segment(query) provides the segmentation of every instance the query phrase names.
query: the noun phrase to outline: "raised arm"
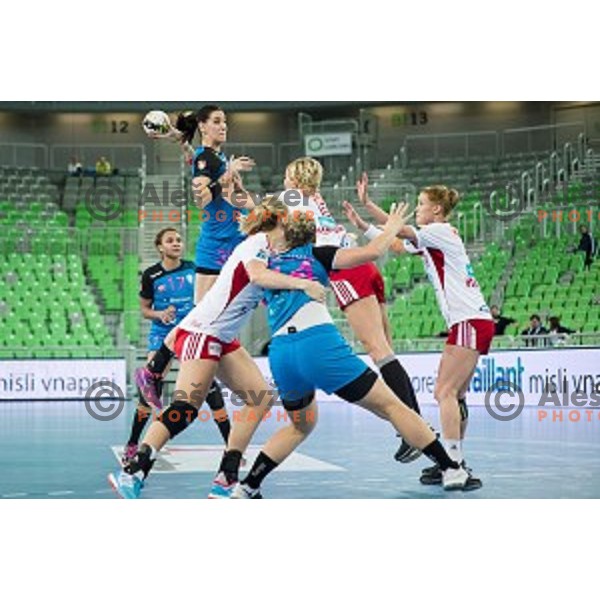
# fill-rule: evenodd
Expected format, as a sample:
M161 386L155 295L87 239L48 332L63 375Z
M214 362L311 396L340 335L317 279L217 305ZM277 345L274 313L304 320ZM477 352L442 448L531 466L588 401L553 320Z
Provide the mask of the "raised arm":
M407 215L408 206L405 202L400 204L392 206L385 226L367 245L363 247L343 249L338 250L335 256L333 267L335 269L343 269L352 268L370 262L374 261L384 255L397 238L397 233L405 226L405 222L413 215Z
M343 208L346 216L350 222L370 240L371 240L383 234L383 229L374 226L364 221L349 202L345 201L343 203ZM406 251L404 244L400 239L395 239L390 246L389 250L397 254L405 253Z
M376 223L383 225L386 223L389 215L371 200L368 193L368 175L365 171L356 184L356 188L359 201L364 206Z

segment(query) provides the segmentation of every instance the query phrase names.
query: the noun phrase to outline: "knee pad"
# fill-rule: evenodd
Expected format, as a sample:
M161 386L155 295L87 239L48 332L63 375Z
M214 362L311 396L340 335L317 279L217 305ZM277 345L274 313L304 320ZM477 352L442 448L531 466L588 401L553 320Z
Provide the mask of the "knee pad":
M459 410L460 414L461 422L468 420L469 414L469 413L468 407L466 403L466 398L459 398L458 401Z
M168 429L171 439L186 429L198 416L198 409L186 402L180 401L175 401L160 415L160 422Z

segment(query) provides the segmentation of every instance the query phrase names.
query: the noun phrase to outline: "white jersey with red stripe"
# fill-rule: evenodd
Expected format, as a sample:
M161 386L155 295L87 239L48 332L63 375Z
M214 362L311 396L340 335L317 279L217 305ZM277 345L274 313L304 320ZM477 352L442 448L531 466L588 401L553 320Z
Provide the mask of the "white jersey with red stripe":
M226 343L230 342L237 338L242 328L263 297L263 289L251 283L245 266L254 259L268 264L269 248L266 234L256 234L248 238L237 246L223 267L215 283L202 299L179 325L179 328L190 332L208 334Z
M318 192L314 195L303 199L305 203L304 210L314 213L317 227L315 247L326 246L346 247L352 245L352 238L347 232L344 226L337 223L331 214L324 200Z
M439 307L448 327L451 328L454 324L473 319L492 320L489 308L484 299L463 243L456 229L448 223L432 223L417 229L413 228L418 241L405 240L405 248L409 253L419 255L423 258L428 277L434 287Z

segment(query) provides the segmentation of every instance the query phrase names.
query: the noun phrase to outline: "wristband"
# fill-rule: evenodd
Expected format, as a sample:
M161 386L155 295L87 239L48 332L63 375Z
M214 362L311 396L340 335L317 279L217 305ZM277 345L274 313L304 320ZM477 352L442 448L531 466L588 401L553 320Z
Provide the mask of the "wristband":
M368 228L364 233L365 237L370 241L375 239L381 235L382 235L383 231L377 227L371 224Z

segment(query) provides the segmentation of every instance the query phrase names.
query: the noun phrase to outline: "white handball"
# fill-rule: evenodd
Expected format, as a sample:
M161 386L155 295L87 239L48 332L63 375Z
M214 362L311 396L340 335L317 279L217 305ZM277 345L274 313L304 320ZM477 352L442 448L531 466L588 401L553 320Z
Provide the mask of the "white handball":
M147 113L142 122L142 126L146 134L152 137L159 135L164 135L168 133L171 127L170 120L167 114L162 111L154 110Z

